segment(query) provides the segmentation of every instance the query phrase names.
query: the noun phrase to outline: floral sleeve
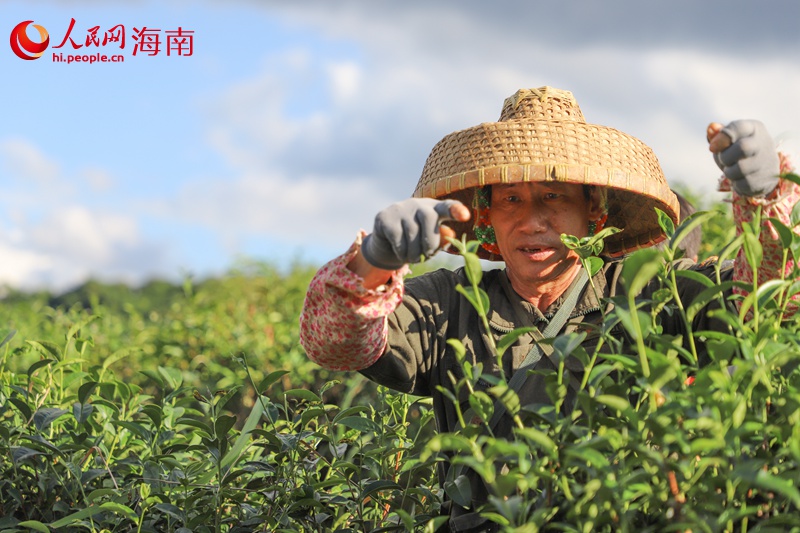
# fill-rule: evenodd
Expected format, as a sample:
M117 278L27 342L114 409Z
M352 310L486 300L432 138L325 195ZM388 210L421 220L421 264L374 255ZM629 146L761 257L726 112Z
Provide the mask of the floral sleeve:
M347 252L326 264L317 272L310 284L300 318L300 341L310 359L326 369L347 371L364 369L372 365L382 354L386 346L388 327L387 318L400 304L404 293L403 276L407 271L407 266L394 272L389 283L374 290L364 289L361 278L347 268L348 263L359 253L363 231Z
M741 233L741 224L752 221L760 205L762 224L760 239L763 250L763 259L758 271L758 281L759 285L771 279L781 279L791 274L795 264L790 258L783 268L783 248L778 232L768 218L775 218L791 228L791 211L800 198L800 187L789 180L781 179L775 191L765 198L750 198L734 194L732 202L734 218L737 223L737 231ZM741 248L736 258L734 265L734 280L752 284L754 277ZM781 176L793 172L793 168L787 157L781 154ZM727 180L721 179L720 190L731 190ZM737 287L733 291L738 294L746 294L743 290ZM796 311L796 307L789 310L792 315ZM794 301L800 299L799 295L794 295Z

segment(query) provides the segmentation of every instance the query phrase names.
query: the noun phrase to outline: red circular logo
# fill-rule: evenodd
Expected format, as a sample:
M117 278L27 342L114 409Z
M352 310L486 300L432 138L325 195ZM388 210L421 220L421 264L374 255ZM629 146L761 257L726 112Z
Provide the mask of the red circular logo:
M49 34L45 28L36 24L32 24L32 21L24 21L15 26L10 35L10 45L15 54L22 59L29 60L33 60L42 56L49 44ZM27 34L27 29L30 24L39 32L41 41L37 43L31 40Z

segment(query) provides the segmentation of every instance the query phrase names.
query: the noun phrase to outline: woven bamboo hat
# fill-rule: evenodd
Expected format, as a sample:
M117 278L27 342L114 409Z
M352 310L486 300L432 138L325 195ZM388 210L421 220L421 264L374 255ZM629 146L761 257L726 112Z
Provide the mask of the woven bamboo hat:
M665 237L660 228L654 208L658 207L677 222L678 202L668 185L656 157L650 148L638 139L612 128L587 123L571 92L547 87L523 89L506 99L498 122L485 123L449 134L436 144L429 155L413 197L454 198L469 206L473 205L474 188L500 183L558 181L607 187L608 213L607 225L624 230L606 239L604 254L616 257L662 241ZM466 233L468 239L474 239L473 220L465 223L447 222L460 235ZM502 260L481 249L484 259Z

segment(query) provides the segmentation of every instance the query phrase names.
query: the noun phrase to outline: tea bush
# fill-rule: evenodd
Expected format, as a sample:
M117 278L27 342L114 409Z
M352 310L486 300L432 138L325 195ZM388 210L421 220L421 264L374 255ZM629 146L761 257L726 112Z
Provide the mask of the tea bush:
M566 387L561 371L547 373L553 405L516 406L499 383L493 391L522 422L512 440L493 437L472 424L457 434L435 433L429 400L391 393L355 375L328 374L308 361L298 343L297 320L312 269L299 264L284 274L268 264L242 264L224 277L178 285L155 282L138 289L92 283L61 296L7 292L0 316L0 532L146 531L163 532L324 531L432 531L445 520L439 516L443 495L434 471L445 451L461 452L454 462L475 468L492 488L492 500L481 512L510 531L785 531L800 528L799 341L797 320L787 314L787 298L800 290L792 281L775 280L760 286L743 302L746 312L718 314L728 326L726 333L694 332L694 339L706 342L711 363L704 365L678 340L661 335L654 315L621 299L599 333L605 345L613 347L612 326L621 325L636 342L634 354L581 352L576 336L562 336L553 341L557 362L571 354L587 365L574 410L558 409ZM715 217L701 213L678 229L667 251L645 250L626 259L625 282L634 286L654 276L664 285L655 304L690 316L700 303L719 297L719 290L711 285L696 302L680 302L674 288L679 273L666 267L680 234L694 223L704 226L706 244L728 256L740 248L758 265L757 225L731 243L729 216L721 207ZM788 228L781 228L790 259L797 259L800 245ZM447 494L458 503L468 497L458 480L449 480ZM465 381L480 379L479 369L465 367Z
M417 460L421 438L431 433L431 412L426 403L378 389L357 375L340 384L306 359L297 341L297 320L312 269L298 266L285 275L264 264L247 264L220 278L174 286L157 282L138 289L92 283L62 296L9 294L0 313L7 327L0 357L0 531L281 531L370 530L400 525L412 528L438 512L439 498L431 464Z

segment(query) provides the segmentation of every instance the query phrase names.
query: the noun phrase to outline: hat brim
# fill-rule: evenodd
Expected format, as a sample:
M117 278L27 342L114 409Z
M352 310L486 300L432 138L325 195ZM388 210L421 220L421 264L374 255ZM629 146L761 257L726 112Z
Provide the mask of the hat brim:
M661 242L665 237L660 227L655 208L662 209L677 225L679 209L677 198L667 184L657 160L651 149L636 138L614 129L582 122L562 121L506 121L479 125L452 133L441 140L433 149L424 167L422 176L414 192L414 197L454 198L471 207L475 188L502 183L555 181L604 187L608 189L608 225L623 230L606 239L604 254L615 257ZM475 239L471 221L466 223L447 223L460 236L465 233L468 239ZM482 250L482 256L487 259L501 260Z

